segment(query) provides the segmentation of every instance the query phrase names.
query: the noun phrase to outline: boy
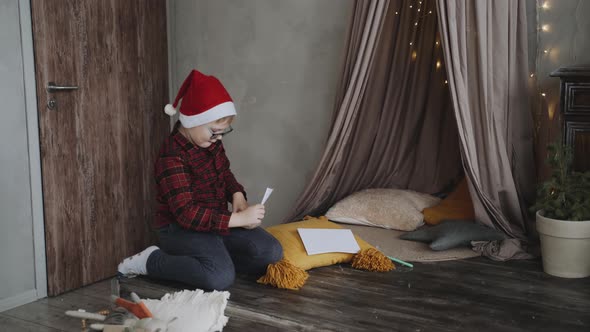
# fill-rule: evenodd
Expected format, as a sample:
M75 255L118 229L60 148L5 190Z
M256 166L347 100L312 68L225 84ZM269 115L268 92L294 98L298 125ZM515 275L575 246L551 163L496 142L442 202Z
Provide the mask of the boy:
M161 148L155 166L155 175L157 186L157 206L156 221L161 247L152 246L134 256L125 259L118 267L119 273L129 276L143 274L156 278L177 281L205 290L225 290L233 283L236 271L259 276L265 274L267 265L279 261L282 257L282 248L279 242L259 226L265 214L264 205L248 206L244 189L236 180L231 171L221 140L233 130L230 125L236 114L232 99L218 79L193 70L188 76L181 87L173 105L166 105L165 112L172 117L176 112L176 106L181 98L179 121ZM233 212L229 212L227 202L232 202Z

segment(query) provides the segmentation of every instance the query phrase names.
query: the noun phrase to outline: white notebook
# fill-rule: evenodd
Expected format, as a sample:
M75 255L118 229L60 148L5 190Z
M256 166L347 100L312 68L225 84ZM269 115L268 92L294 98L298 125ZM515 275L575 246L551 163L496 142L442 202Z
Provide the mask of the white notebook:
M297 228L298 232L303 242L305 248L308 255L337 252L346 253L358 253L360 248L351 230L349 229L323 229L301 228Z

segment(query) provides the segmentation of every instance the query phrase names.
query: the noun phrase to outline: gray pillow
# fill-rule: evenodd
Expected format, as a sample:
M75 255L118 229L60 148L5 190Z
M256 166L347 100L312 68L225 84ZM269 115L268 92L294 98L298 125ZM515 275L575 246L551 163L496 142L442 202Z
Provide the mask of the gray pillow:
M472 241L487 241L502 240L507 237L501 232L471 221L459 220L446 220L435 226L425 226L415 231L404 234L399 238L406 240L430 243L430 248L436 251L445 250L460 246L469 246Z

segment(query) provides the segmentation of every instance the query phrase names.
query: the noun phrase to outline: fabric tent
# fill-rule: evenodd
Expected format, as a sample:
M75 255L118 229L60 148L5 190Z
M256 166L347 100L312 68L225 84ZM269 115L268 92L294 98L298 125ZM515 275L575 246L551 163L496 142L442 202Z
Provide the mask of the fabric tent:
M511 238L500 243L479 243L473 248L495 259L530 258L521 248L530 232L527 222L527 204L532 198L535 177L533 157L532 118L527 101L527 37L525 0L427 0L421 1L367 0L355 2L342 77L327 145L317 170L298 201L289 220L296 220L307 214L321 214L337 201L355 191L367 188L403 188L433 193L452 183L463 169L469 181L478 222L502 231Z

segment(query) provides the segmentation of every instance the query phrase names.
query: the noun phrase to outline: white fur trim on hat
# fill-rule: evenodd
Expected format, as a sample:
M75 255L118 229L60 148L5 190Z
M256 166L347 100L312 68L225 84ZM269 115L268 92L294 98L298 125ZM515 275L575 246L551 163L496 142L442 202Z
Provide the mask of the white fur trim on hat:
M167 104L164 109L165 113L170 116L171 116L175 115L177 111L176 110L171 104Z
M185 115L180 112L179 118L182 124L186 128L190 128L202 125L229 116L236 115L237 113L233 102L226 102L218 105L202 113L190 116Z

